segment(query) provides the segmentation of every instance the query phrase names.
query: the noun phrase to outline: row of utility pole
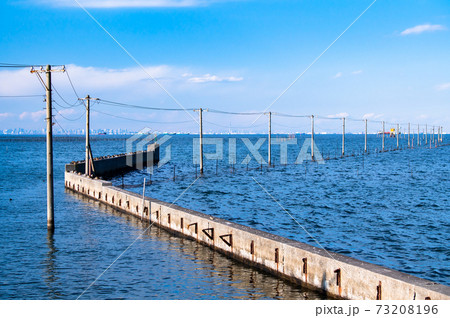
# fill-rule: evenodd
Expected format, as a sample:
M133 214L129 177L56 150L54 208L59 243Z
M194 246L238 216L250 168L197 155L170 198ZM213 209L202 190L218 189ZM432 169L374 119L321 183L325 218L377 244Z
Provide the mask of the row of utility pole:
M204 171L203 158L203 122L202 118L203 108L194 110L199 112L199 142L200 158L199 162L201 175ZM268 112L264 115L268 115L268 166L272 165L271 155L272 125L272 112ZM310 115L311 123L311 159L315 161L315 130L314 115ZM342 148L341 153L345 157L346 118L342 117ZM368 120L364 119L365 126L364 149L364 153L368 153ZM385 121L382 121L382 151L385 151ZM399 136L400 138L400 125L396 124L397 127L395 132L397 147L398 150L400 146ZM411 148L411 128L408 122L408 148ZM439 125L438 130L437 142L442 142L442 127ZM428 125L425 125L425 129L424 134L425 144L428 144ZM435 126L433 126L430 138L430 142L435 142ZM418 123L417 128L417 145L420 146L420 127Z
M53 132L52 128L53 124L52 103L52 81L51 76L52 72L65 72L64 66L58 69L52 69L51 65L47 65L45 69L42 67L39 69L32 68L30 73L36 73L39 79L45 88L46 92L46 127L47 171L47 227L49 231L53 231L55 227L54 218L53 161ZM88 95L85 98L79 99L85 101L86 106L85 157L85 174L91 176L95 171L90 143L90 106L91 100L99 100ZM199 122L200 172L202 175L204 171L203 158L203 113L204 109L200 108L196 110L199 114ZM272 165L271 155L272 133L272 112L267 112L268 118L268 165ZM311 115L311 157L314 162L315 159L315 148L314 115ZM435 126L433 126L430 138L430 143L436 142L442 142L442 127L438 126L438 132L437 141L435 135ZM342 156L345 155L345 120L345 116L342 120ZM365 118L365 141L364 152L368 153L367 128L368 120ZM385 123L383 120L382 125L382 149L384 152L385 146ZM411 147L411 127L408 123L408 148ZM397 141L397 148L399 148L399 124L397 124L397 129L396 133ZM425 133L425 143L428 144L428 127L426 124ZM418 135L417 142L420 146L420 131L418 126ZM41 77L40 73L46 73L46 78L45 82Z

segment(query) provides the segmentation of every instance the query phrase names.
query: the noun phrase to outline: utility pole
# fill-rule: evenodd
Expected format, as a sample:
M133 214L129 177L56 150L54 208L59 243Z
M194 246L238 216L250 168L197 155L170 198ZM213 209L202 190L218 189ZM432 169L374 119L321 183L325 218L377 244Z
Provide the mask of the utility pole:
M428 144L428 140L426 139L428 139L427 124L425 126L425 144Z
M46 91L46 113L47 127L46 136L47 158L47 226L48 230L53 231L54 229L54 205L53 164L53 142L52 135L53 137L52 126L53 126L52 105L51 66L47 64L46 71L47 80Z
M408 147L409 149L411 145L410 144L410 123L408 123Z
M397 151L399 148L399 124L397 124L396 136L397 142Z
M271 165L271 118L272 112L268 112L269 117L268 124L269 125L268 128L268 162L269 168Z
M385 123L386 122L382 121L382 150L384 153L385 145Z
M86 138L85 143L85 173L87 176L91 176L92 172L91 167L93 166L93 162L91 162L90 155L91 151L90 142L90 101L93 100L100 100L97 98L92 98L88 95L83 99L80 98L79 100L85 100L86 102L86 130L85 134Z
M200 174L202 175L204 170L203 167L203 132L202 115L203 109L201 108L198 109L199 115L199 140L200 160L199 165L200 163Z
M346 155L345 154L345 117L343 117L342 120L343 127L342 138L342 156Z
M314 115L311 115L311 158L313 162L314 160Z
M86 97L86 143L85 148L86 146L85 161L85 174L90 177L91 173L91 167L89 157L90 139L89 141L90 135L90 97L88 94ZM145 184L144 187L145 189Z
M369 120L365 119L365 145L364 152L367 153L367 138L368 130L367 132L368 121Z
M420 127L418 123L417 128L418 126L417 139L417 145L420 146Z
M53 161L53 132L52 128L53 124L52 105L52 88L51 73L55 71L59 71L64 72L65 70L64 66L60 69L52 70L51 65L47 65L45 69L41 66L40 69L31 68L31 73L36 73L39 79L45 88L46 92L46 145L47 167L47 230L53 232L55 227L54 222L54 194ZM46 79L45 83L39 73L46 73Z

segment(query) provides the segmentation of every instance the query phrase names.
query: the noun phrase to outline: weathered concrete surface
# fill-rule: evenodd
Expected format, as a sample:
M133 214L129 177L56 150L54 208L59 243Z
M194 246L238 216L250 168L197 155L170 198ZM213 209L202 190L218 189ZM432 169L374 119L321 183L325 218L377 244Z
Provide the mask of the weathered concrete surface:
M137 152L97 158L94 158L95 175L105 177L114 175L122 172L126 172L135 169L142 169L148 165L148 166L159 163L159 149L158 145L152 144L147 151L143 151ZM85 160L81 161L75 162L66 165L66 171L72 171L84 174L85 172Z
M349 299L418 300L422 300L428 297L434 300L441 299L450 299L450 287L442 285L380 266L371 264L295 241L227 221L161 201L145 197L144 202L138 194L115 187L109 182L90 178L70 172L65 173L65 186L68 188L104 203L175 233L186 236L234 258L308 287L322 290L334 297Z

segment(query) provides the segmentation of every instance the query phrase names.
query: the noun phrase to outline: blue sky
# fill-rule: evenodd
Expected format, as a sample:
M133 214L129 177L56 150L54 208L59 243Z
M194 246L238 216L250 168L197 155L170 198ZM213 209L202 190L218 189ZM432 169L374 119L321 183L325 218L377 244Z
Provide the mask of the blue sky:
M225 1L175 0L77 0L145 68L145 72L80 8L75 0L5 0L0 3L0 62L27 64L65 64L78 93L113 101L160 107L180 107L146 73L151 75L186 108L200 107L231 111L264 111L374 0ZM397 122L426 123L445 126L450 118L450 2L444 1L378 0L329 49L269 110L275 112L359 118ZM94 104L93 128L119 128L138 129L147 126L162 131L197 131L196 124L185 112L151 112ZM32 98L0 98L0 129L20 127L38 130L45 126L42 97ZM0 96L44 93L37 79L26 69L0 69ZM221 115L206 113L205 131L228 131L227 126L250 126L256 117ZM308 130L308 120L280 117L274 117L279 131ZM65 75L54 73L54 85L69 104L77 100ZM75 119L82 115L82 107L66 109L55 104L56 109L66 118ZM340 127L336 120L322 120L317 123L320 130L339 133ZM56 119L65 128L83 128L84 120L67 120L57 113ZM265 131L266 117L261 117L254 126L241 131ZM361 131L364 127L359 122L348 125L350 131ZM104 113L150 122L146 123L112 117ZM57 95L55 101L64 105Z

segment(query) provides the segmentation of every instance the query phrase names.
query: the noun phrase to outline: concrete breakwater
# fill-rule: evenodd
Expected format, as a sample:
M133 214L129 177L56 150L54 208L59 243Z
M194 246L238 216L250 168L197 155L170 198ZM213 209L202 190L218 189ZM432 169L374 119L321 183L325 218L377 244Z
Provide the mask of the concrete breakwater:
M142 196L113 186L111 182L90 178L70 170L70 166L66 166L65 184L67 188L99 201L116 209L130 214L174 233L188 237L243 262L270 272L276 275L311 288L319 289L336 298L357 299L403 299L407 300L440 299L450 299L450 287L442 285L393 270L361 261L295 241L227 221L161 201Z

